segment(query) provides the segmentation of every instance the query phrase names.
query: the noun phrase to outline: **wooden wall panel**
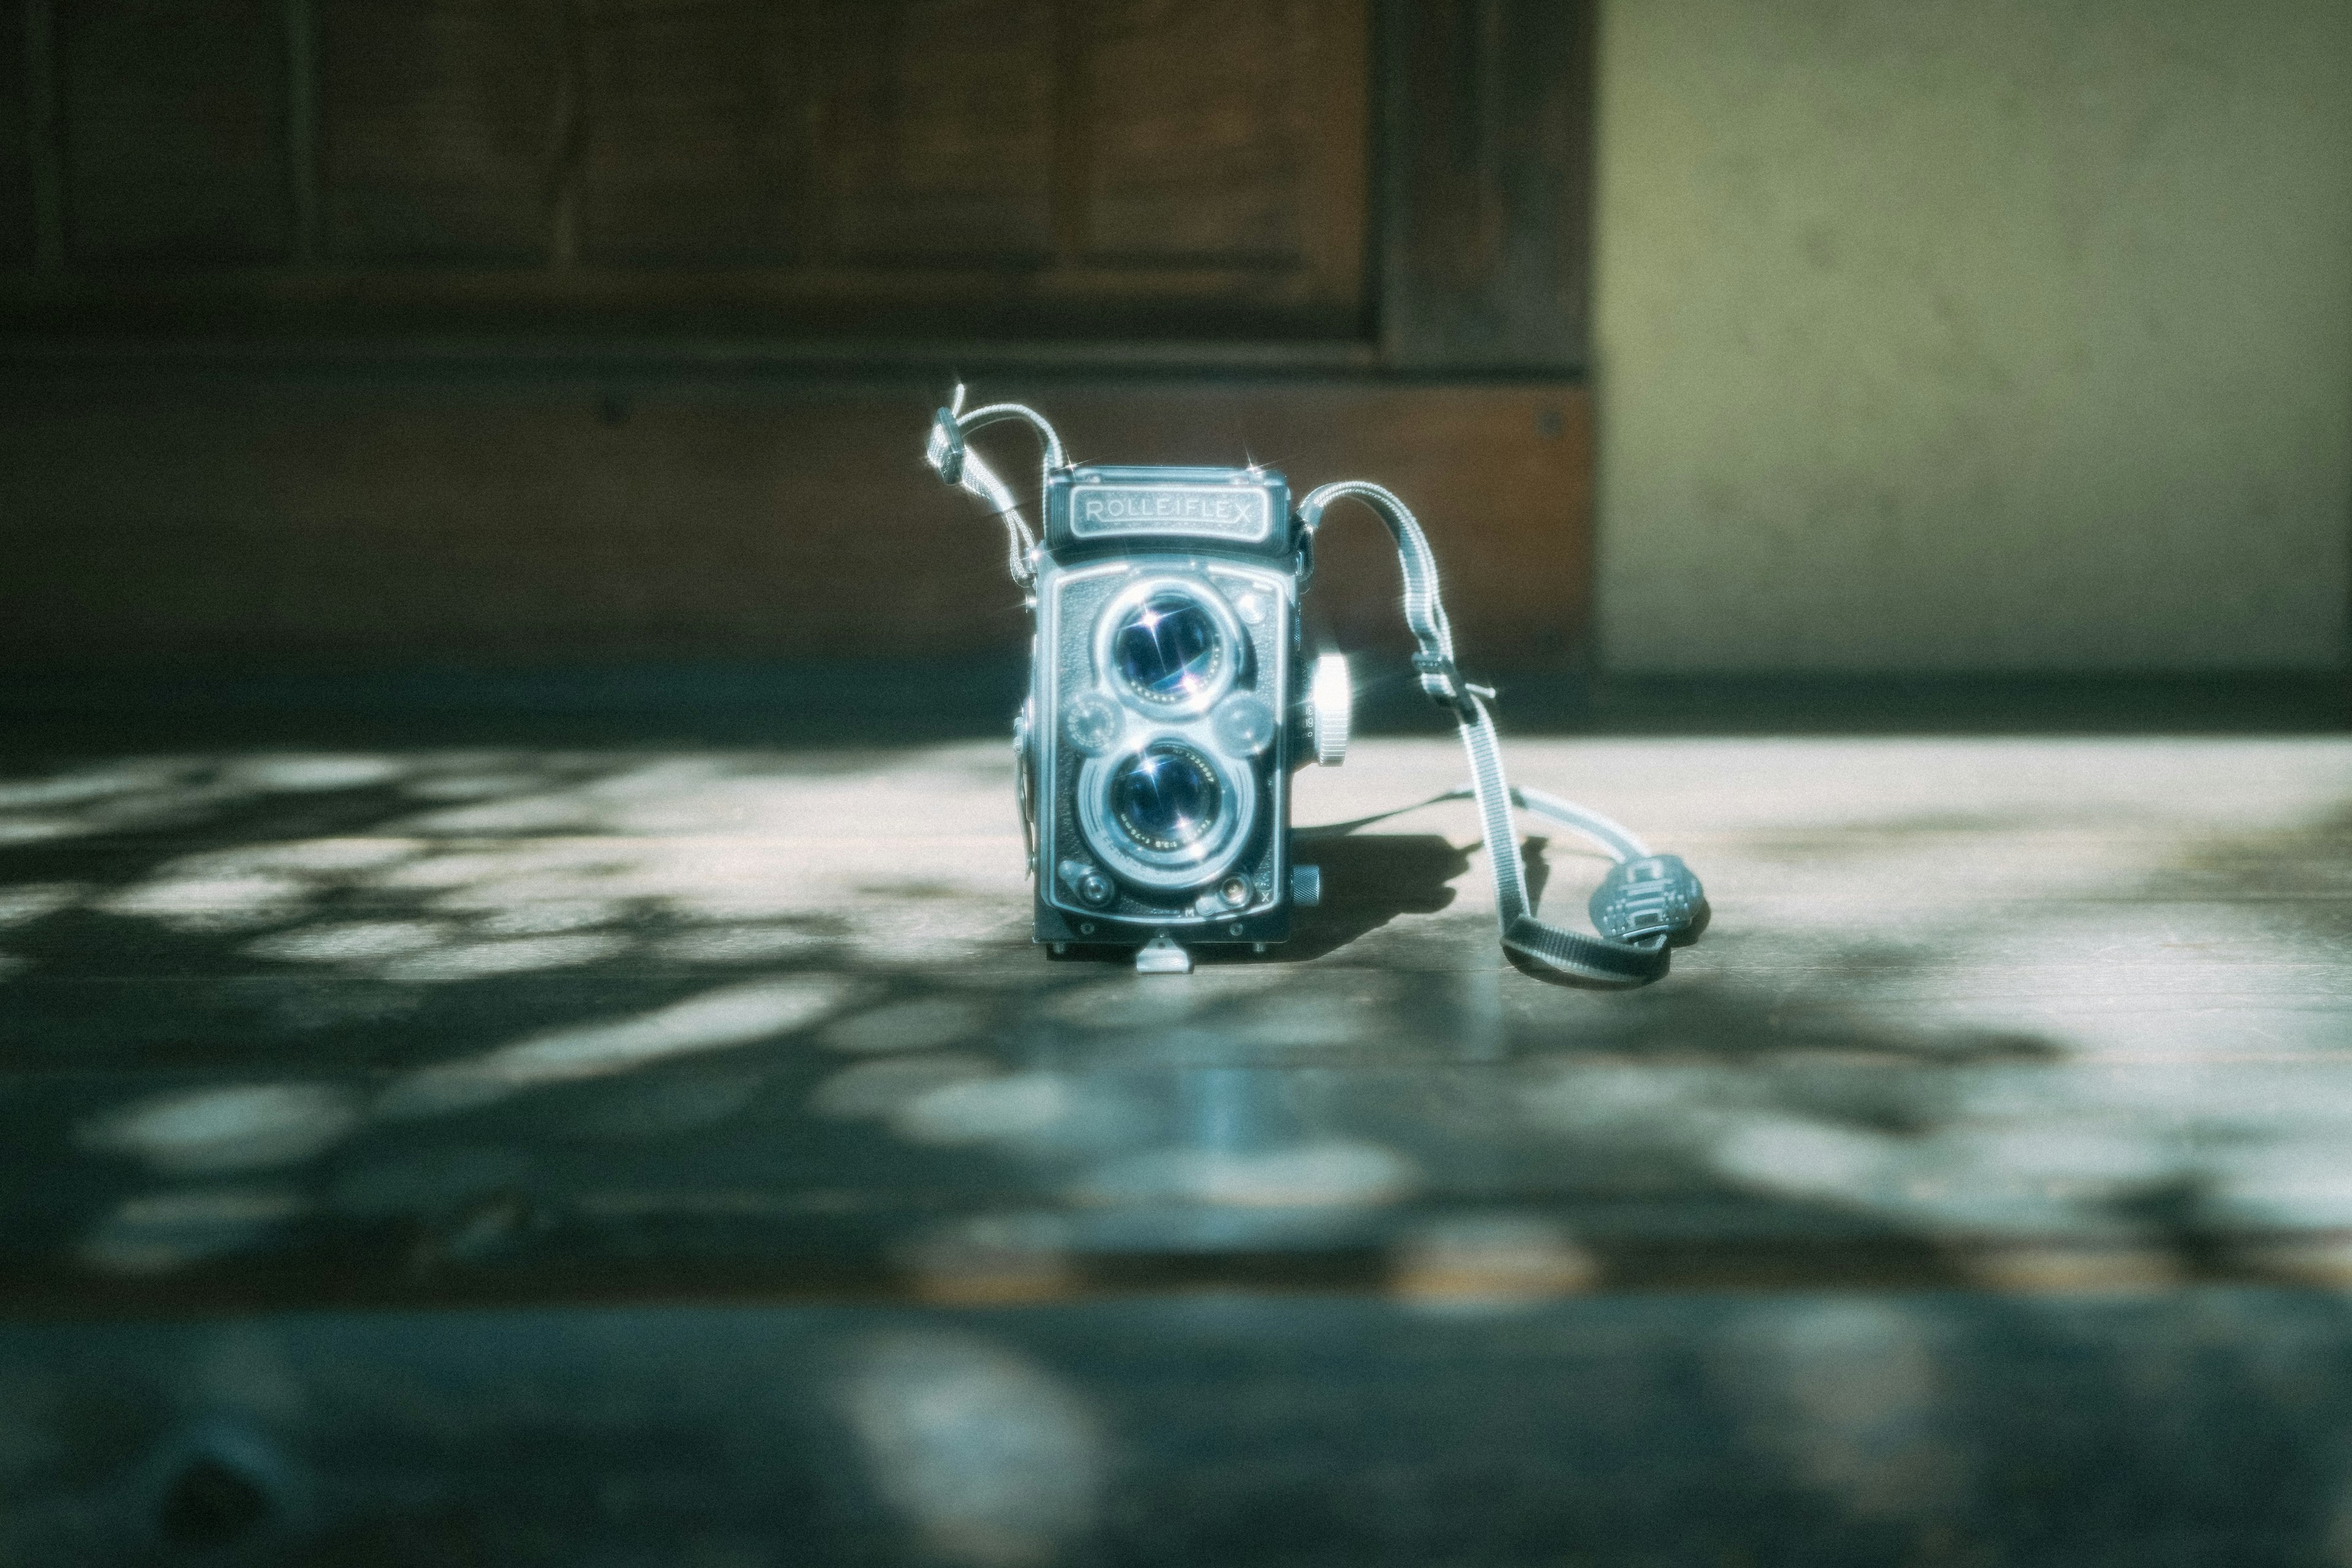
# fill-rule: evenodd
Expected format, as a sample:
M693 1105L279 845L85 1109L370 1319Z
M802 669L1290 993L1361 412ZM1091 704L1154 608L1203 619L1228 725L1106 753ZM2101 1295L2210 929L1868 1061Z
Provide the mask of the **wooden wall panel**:
M178 266L288 260L293 229L293 181L286 147L288 41L281 7L272 0L73 0L56 8L71 257L96 263L142 261Z
M1380 83L1384 221L1381 329L1385 356L1403 368L1564 374L1581 371L1588 354L1596 0L1381 0L1382 79Z
M621 419L594 389L284 385L228 393L161 384L0 398L0 513L12 521L9 572L0 575L0 668L19 670L349 659L388 663L1018 652L1026 626L994 522L917 460L935 389L642 394ZM1575 385L1453 387L1004 383L981 391L1034 397L1087 460L1281 464L1298 486L1356 476L1390 483L1421 513L1446 574L1449 608L1473 668L1559 656L1580 637L1591 456L1585 395ZM1347 647L1399 647L1394 558L1373 519L1335 510L1320 553L1316 604ZM991 432L1007 473L1023 473L1031 451L1015 434Z
M340 261L510 263L546 260L551 245L558 169L576 151L565 141L572 122L565 86L561 0L319 0L320 161L326 251Z
M1365 171L1363 151L1368 35L1361 0L1118 0L1076 12L1087 30L1080 113L1084 126L1082 233L1085 254L1098 260L1272 264L1307 272L1309 293L1353 298L1361 268Z
M26 56L27 28L24 0L0 0L0 267L30 263L36 253L35 180L33 145L37 133L30 100L29 62Z
M3 0L59 22L57 48L25 47L39 26L7 32L24 59L0 69L28 103L38 82L60 85L66 167L28 131L11 139L17 168L0 159L0 331L42 336L507 339L559 334L1098 340L1270 338L1367 348L1370 0Z
M804 8L744 0L601 0L582 8L579 55L583 120L579 193L582 260L604 264L690 262L790 263L804 259L810 248L808 163L814 33Z
M845 261L887 262L920 259L973 265L1044 262L1053 257L1056 64L1055 6L1047 0L835 0L826 9L826 59L837 80L828 107L825 145L834 182L833 249Z

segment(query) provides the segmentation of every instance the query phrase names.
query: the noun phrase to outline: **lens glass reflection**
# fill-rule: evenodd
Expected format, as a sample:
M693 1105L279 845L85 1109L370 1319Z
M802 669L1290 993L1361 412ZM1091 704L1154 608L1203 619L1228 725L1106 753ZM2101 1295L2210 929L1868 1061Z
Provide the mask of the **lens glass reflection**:
M1161 741L1122 763L1109 784L1112 814L1121 828L1147 849L1173 853L1197 842L1215 826L1222 807L1222 792L1213 770L1199 753L1180 743Z
M1152 595L1130 613L1113 638L1112 653L1121 678L1139 694L1152 701L1174 704L1186 701L1209 688L1223 653L1216 620L1198 601L1181 593L1167 592Z

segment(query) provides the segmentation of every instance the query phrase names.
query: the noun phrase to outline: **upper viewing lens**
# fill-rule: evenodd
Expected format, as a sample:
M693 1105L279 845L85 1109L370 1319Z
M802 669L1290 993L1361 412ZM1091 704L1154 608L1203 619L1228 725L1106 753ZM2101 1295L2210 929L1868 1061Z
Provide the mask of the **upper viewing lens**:
M1110 802L1117 823L1146 848L1165 853L1181 850L1202 838L1214 826L1220 815L1222 790L1208 763L1187 746L1160 742L1126 761L1110 784Z
M1113 638L1112 654L1121 676L1135 691L1150 700L1172 704L1185 701L1206 690L1216 674L1223 651L1216 620L1196 599L1178 592L1166 592L1154 595L1130 613Z

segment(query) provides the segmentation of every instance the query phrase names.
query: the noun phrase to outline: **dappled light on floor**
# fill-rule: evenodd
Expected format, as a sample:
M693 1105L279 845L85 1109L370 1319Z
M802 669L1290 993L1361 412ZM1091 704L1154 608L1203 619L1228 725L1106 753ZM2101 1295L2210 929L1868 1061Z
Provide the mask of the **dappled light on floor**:
M1050 1563L1093 1527L1108 1459L1104 1434L1082 1397L1041 1366L1008 1350L975 1338L933 1331L885 1333L853 1348L842 1391L843 1404L878 1493L912 1526L910 1532L928 1552L945 1562L982 1568L1018 1568Z
M1034 950L1001 747L688 752L512 751L187 755L24 769L0 784L0 979L13 1059L60 1070L18 1113L57 1129L105 1177L41 1199L25 1245L103 1269L298 1251L331 1268L360 1268L398 1213L407 1268L527 1268L559 1247L635 1258L676 1243L728 1266L815 1249L852 1273L920 1292L1066 1289L1102 1269L1312 1250L1418 1303L1533 1300L1640 1278L1643 1205L1704 1200L1709 1234L1745 1247L1826 1228L1860 1245L1929 1246L1908 1268L2020 1289L2190 1250L2197 1268L2320 1268L2328 1238L2352 1229L2352 1060L2335 990L2352 770L2338 742L1654 741L1539 745L1527 763L1689 854L1714 889L1717 926L1662 985L1627 995L1550 988L1501 964L1469 814L1452 806L1380 832L1308 843L1331 892L1288 950L1171 981ZM1450 748L1388 741L1339 773L1301 775L1301 816L1343 820L1452 780ZM1573 907L1601 865L1572 844L1535 842L1555 908Z
M0 1465L0 1557L72 1561L122 1510L261 1509L290 1539L317 1495L291 1432L350 1411L446 1457L481 1430L541 1431L559 1352L598 1369L579 1410L688 1410L725 1443L674 1462L688 1489L719 1472L793 1521L859 1520L861 1548L981 1568L1238 1551L1232 1508L1161 1494L1146 1529L1128 1489L1195 1449L1233 1456L1219 1487L1301 1541L1416 1542L1424 1561L1517 1561L1460 1486L1552 1541L1667 1509L1704 1544L1713 1493L1628 1490L1612 1452L1778 1500L1799 1561L1956 1561L1984 1518L2024 1518L2090 1416L2209 1376L2237 1425L2320 1445L2352 1418L2315 1394L2352 1321L2351 746L2304 742L1654 742L1538 743L1514 760L1687 856L1710 884L1715 924L1659 985L1627 994L1544 985L1501 961L1473 818L1456 807L1305 845L1327 888L1289 948L1168 978L1036 950L1001 745L848 751L228 753L20 766L0 783L0 1134L10 1142L0 1280L26 1300L228 1302L244 1326L96 1329L173 1370L146 1394L166 1435L37 1495ZM1342 821L1454 782L1449 744L1373 742L1341 773L1301 775L1301 816ZM113 1396L25 1371L0 1335L0 1458L64 1451L41 1414ZM2280 1474L2263 1510L2298 1542L2341 1535L2352 1465ZM2206 1476L2231 1457L2183 1439L2146 1518L2235 1506ZM316 1313L257 1308L556 1300L510 1337L497 1318ZM1570 842L1529 840L1553 911L1573 912L1603 864ZM465 1473L531 1496L530 1442L505 1440ZM225 1366L303 1390L278 1405L222 1393ZM390 1342L465 1350L375 1380Z

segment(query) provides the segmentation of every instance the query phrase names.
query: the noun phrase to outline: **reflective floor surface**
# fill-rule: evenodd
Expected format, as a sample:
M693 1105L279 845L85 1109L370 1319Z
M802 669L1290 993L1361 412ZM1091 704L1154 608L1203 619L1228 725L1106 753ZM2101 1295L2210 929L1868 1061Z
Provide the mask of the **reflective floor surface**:
M2352 741L2288 738L1596 739L1512 742L1514 777L1615 814L1707 879L1714 924L1662 984L1633 994L1552 985L1503 962L1470 809L1449 805L1307 846L1328 894L1288 949L1166 977L1034 949L1004 743L27 751L0 779L0 1562L2352 1563ZM1349 820L1456 784L1460 752L1440 738L1380 740L1298 784L1301 822ZM1572 840L1528 841L1549 910L1576 911L1604 863Z

